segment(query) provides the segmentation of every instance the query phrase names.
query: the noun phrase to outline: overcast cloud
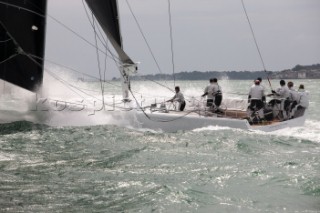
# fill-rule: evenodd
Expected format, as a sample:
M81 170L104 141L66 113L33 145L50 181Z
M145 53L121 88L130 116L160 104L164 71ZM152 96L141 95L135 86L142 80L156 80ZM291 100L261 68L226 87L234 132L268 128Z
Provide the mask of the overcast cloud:
M263 70L240 0L171 0L175 71L207 71L216 70L220 71ZM297 64L309 64L320 63L320 0L245 0L246 7L256 35L267 70L280 70L293 67ZM150 45L163 73L172 73L168 11L168 0L128 0ZM89 45L49 17L47 29L47 45L46 58L89 74L98 76L96 49ZM121 17L121 27L125 51L135 61L141 62L139 69L139 74L155 74L159 71L149 52L147 47L129 10L125 0L118 0ZM48 11L49 15L59 20L92 43L94 43L94 35L83 7L82 0L49 0ZM108 79L120 76L109 58L107 70Z

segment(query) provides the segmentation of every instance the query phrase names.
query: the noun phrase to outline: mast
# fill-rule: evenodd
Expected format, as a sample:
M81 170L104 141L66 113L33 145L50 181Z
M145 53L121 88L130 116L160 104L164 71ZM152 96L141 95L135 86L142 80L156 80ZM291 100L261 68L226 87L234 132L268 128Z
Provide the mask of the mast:
M88 5L101 27L113 46L119 57L120 61L120 70L122 82L123 94L123 101L129 101L130 79L130 75L137 72L137 66L125 52L123 49L123 47L120 29L119 17L117 0L86 0L87 5Z
M45 45L46 18L47 0L12 0L8 1L0 0L0 78L15 85L31 91L36 92L41 86L43 81L43 77Z

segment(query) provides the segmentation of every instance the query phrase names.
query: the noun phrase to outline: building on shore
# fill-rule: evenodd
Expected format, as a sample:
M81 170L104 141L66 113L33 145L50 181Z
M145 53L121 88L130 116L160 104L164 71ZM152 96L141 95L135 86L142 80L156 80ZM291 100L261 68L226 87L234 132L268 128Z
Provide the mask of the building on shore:
M316 70L301 70L297 71L289 70L285 70L278 72L272 73L271 77L275 79L319 79L320 77L320 70L314 69Z

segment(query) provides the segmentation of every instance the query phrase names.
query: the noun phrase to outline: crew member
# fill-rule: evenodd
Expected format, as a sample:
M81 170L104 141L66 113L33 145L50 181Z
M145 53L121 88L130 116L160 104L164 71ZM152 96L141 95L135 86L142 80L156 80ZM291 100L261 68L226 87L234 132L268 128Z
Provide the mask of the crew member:
M287 112L290 116L290 118L293 117L294 111L293 109L297 106L299 99L299 95L297 91L292 87L294 86L293 82L289 81L287 84L289 91L288 104L285 104L285 108L287 111Z
M297 108L295 114L294 112L294 117L304 116L303 115L304 113L306 108L308 108L309 104L309 96L308 92L305 91L304 86L302 83L299 87L298 92L298 98L299 96L298 104L296 108Z
M272 107L274 107L274 116L279 116L280 114L280 119L287 120L289 115L287 114L286 109L289 104L289 100L290 93L285 81L284 80L280 80L280 87L275 90L277 91L272 90L272 94L267 95L270 96L274 96L275 99L274 99L269 102Z
M207 102L206 106L209 107L213 105L213 99L214 101L213 93L214 87L213 82L213 78L212 78L209 80L210 84L205 88L204 93L202 96L203 97L207 96Z
M254 81L254 82L252 86L253 87L255 87L255 81L258 80L260 81L260 85L264 90L265 88L262 84L262 79L263 78L259 77L255 80Z
M218 82L217 78L211 78L210 80L210 84L205 88L204 93L202 96L203 97L207 96L207 107L209 107L213 106L213 102L215 106L218 107L221 105L222 99L222 91L220 86L218 83Z
M287 99L289 96L289 90L284 80L280 80L280 87L275 90L277 91L272 90L272 94L267 95L270 96L272 95L276 97L274 98L281 99Z
M308 108L309 104L309 95L307 91L305 91L304 86L302 83L299 87L298 91L299 97L300 95L298 103L301 104L299 105L305 108Z
M186 103L183 95L180 91L180 87L178 86L176 86L175 89L176 94L175 94L173 98L167 101L167 102L171 102L175 101L179 103L179 108L178 106L179 111L183 111L186 105Z
M248 117L252 117L251 116L253 112L258 112L260 120L262 118L264 118L263 107L264 107L264 103L266 99L264 91L264 88L260 85L260 81L255 79L254 86L251 87L248 96L248 101L250 104L248 108Z
M299 95L297 91L293 88L294 84L293 82L289 81L287 84L287 86L289 90L289 96L288 98L289 100L294 102L294 101L298 102L299 98Z

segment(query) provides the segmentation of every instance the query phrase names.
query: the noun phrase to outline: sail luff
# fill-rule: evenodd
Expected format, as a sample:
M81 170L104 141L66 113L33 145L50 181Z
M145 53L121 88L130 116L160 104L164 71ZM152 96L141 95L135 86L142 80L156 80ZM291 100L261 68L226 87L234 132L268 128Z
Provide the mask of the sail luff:
M118 8L117 1L115 0L86 0L86 2L89 7L105 33L112 44L120 59L123 64L134 64L134 63L130 58L124 51L122 47L122 40L120 31L119 20Z
M42 85L43 77L43 73L45 46L46 16L47 4L47 0L11 0L9 1L0 1L0 41L7 41L0 43L0 78L18 86L34 92ZM38 59L31 60L29 56L36 56Z

